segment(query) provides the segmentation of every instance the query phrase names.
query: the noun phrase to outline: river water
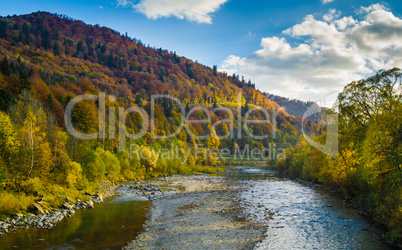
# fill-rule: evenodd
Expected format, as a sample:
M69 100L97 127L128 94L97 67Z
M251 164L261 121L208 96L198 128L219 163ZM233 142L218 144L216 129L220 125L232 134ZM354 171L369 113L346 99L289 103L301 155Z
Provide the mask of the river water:
M247 219L267 225L266 239L257 245L256 249L391 249L381 239L383 231L364 220L355 209L348 206L341 198L319 189L303 185L291 180L275 177L272 172L252 167L239 167L225 176L236 179L244 183L246 188L242 192L240 196ZM145 222L150 202L144 198L137 196L125 186L120 190L123 195L119 197L105 200L104 204L97 204L93 210L78 211L70 218L65 218L50 230L33 228L26 230L17 230L9 234L0 236L0 249L20 248L27 249L120 249L141 232L143 223ZM163 181L154 182L168 192L178 192L179 190L170 190Z
M78 210L72 217L63 219L52 229L46 229L30 228L26 230L16 230L8 234L0 236L0 249L9 249L13 248L22 249L120 249L132 241L134 237L142 231L142 226L145 221L150 201L136 197L127 196L123 195L114 199L107 199L101 204L96 204L94 208L90 210Z
M266 239L257 245L256 249L393 249L382 240L383 230L369 223L359 214L357 210L351 207L340 197L323 190L301 184L292 180L275 177L272 172L255 168L241 168L235 176L249 186L242 192L241 196L245 212L251 220L267 225Z

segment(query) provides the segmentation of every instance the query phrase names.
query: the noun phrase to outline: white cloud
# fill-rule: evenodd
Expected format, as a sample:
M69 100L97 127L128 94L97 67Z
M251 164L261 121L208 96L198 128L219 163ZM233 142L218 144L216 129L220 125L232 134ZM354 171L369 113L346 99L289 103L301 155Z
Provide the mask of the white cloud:
M117 0L117 6L128 7L132 5L133 5L131 1L127 0Z
M254 40L256 38L256 34L252 33L254 32L248 31L246 35L245 34L245 38L246 38L250 40Z
M229 0L169 0L171 1L163 0L141 0L137 3L133 3L132 1L128 0L117 0L118 6L127 7L131 7L137 11L142 13L151 19L156 19L164 17L171 17L173 16L180 19L185 19L199 23L212 23L212 19L211 14L219 10L221 6Z
M287 29L282 32L283 37L269 37L261 39L261 49L244 58L233 55L229 56L221 65L219 70L242 75L253 80L260 89L266 91L277 94L305 100L317 100L336 91L340 91L348 83L368 76L380 69L388 69L394 67L402 67L402 20L395 16L382 5L373 5L366 8L362 8L357 12L361 15L356 19L350 16L340 17L338 11L332 10L320 19L308 14L302 22Z
M321 0L322 3L325 4L335 1L333 0Z
M341 13L342 12L335 10L337 9L330 9L328 13L323 16L323 19L328 22L329 22L339 17L340 17Z
M388 11L388 9L384 6L380 4L377 3L367 7L361 7L359 11L357 12L360 14L365 13L369 13L375 11L383 10Z

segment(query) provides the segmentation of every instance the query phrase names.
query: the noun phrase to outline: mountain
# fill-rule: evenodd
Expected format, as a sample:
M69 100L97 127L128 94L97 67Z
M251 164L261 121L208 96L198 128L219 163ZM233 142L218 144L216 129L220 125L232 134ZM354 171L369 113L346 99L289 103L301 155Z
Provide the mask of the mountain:
M0 93L4 96L9 96L8 89L16 96L28 88L42 103L48 103L58 118L59 125L63 127L64 109L70 99L85 92L94 93L101 91L117 97L117 103L126 107L138 105L148 107L151 95L164 94L176 97L189 107L196 105L203 105L210 108L213 104L228 107L234 107L239 93L242 93L242 106L259 107L269 110L279 110L279 105L254 88L254 84L235 75L229 76L224 73L217 72L216 67L210 68L161 48L157 49L144 46L140 40L128 37L106 27L87 25L81 21L61 15L44 12L38 12L27 15L6 17L0 19L0 55L3 59L2 64L2 73L6 83ZM280 111L276 120L283 135L295 136L301 125L301 119L290 116L287 112ZM171 106L160 102L163 115L157 118L160 131L175 131L175 122L171 122ZM270 133L268 126L256 126L259 134ZM307 131L314 132L320 129L308 122ZM206 133L206 129L200 125L197 129L199 134Z
M141 179L154 176L218 171L225 161L218 151L223 152L230 158L239 149L249 157L252 149L260 150L259 157L274 156L299 139L302 125L307 133L321 134L321 127L316 123L288 114L275 102L256 89L254 84L236 75L229 75L217 71L217 67L208 67L164 49L144 46L141 41L105 27L88 25L80 21L61 15L44 12L38 12L27 15L0 17L0 217L40 207L61 207L66 196L83 199L86 193L98 192L101 180L115 182L120 180ZM79 101L72 107L71 103L84 95L89 99ZM165 95L173 98L151 99L156 95ZM71 127L65 117L69 117L71 111ZM269 120L263 124L251 120ZM80 133L89 136L85 141Z
M310 116L308 116L308 119L317 123L324 123L324 118L326 114L326 110L329 108L321 107L320 108L316 102L308 101L303 101L295 99L290 99L288 98L275 95L274 94L264 93L264 95L268 97L270 100L274 101L283 108L284 108L287 113L294 116L299 117L303 117L306 111L313 107L313 106L317 108L317 112ZM318 106L320 109L318 112Z
M322 130L323 113L317 113L303 121L303 115L311 104L259 92L251 81L238 76L218 72L216 65L211 68L167 50L144 46L141 41L105 27L94 26L60 15L43 12L37 12L27 15L0 17L0 219L22 212L62 207L66 196L75 200L88 198L87 193L103 192L100 188L104 183L168 175L221 171L226 159L241 154L245 157L270 158L267 164L282 174L322 183L362 203L373 218L391 228L388 239L402 239L400 200L401 196L401 142L401 70L396 68L386 71L379 71L375 76L348 84L337 100L339 111L334 110L339 127L327 134ZM334 158L315 148L302 137L301 129L329 149L335 149L338 155ZM82 139L77 133L73 134L67 118L71 110L71 123L75 129L91 138ZM71 103L82 95L90 99L80 100L70 111ZM164 95L173 97L152 99L156 95Z

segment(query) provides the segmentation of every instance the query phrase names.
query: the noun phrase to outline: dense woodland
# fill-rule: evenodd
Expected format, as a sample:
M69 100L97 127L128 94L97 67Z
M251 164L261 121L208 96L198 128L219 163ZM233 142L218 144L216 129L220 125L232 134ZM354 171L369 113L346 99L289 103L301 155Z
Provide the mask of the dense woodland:
M215 148L225 148L233 150L235 146L267 149L270 144L287 145L287 159L268 163L282 173L339 187L345 194L363 204L374 217L393 229L391 235L395 238L401 230L401 127L400 70L386 71L372 78L349 84L338 98L338 109L328 112L339 112L340 134L340 156L333 159L310 147L300 134L302 125L309 136L325 142L322 114L303 121L299 114L308 108L304 103L269 97L255 89L254 83L239 76L218 72L216 66L208 67L164 49L147 47L139 40L98 25L92 26L65 16L38 11L29 15L0 17L0 212L1 216L30 211L36 202L53 207L61 206L64 197L85 199L85 192L96 192L98 183L103 180L114 181L140 179L162 175L220 171L216 157L199 157L191 154L187 161L155 159L158 150L175 146L185 149L196 149L206 153ZM150 113L152 94L167 94L182 100L186 113L196 106L202 106L211 117L212 124L232 117L218 107L228 107L233 114L234 134L238 131L238 118L242 123L248 110L255 108L248 120L266 120L262 110L267 109L272 119L269 124L250 124L252 135L270 135L264 140L254 140L243 131L241 138L217 139L217 135L228 135L229 123L223 122L214 130L209 123L194 123L189 126L192 134L209 136L206 140L196 140L184 130L173 138L156 140L151 137L151 132L161 136L170 134L181 125L183 117L176 103L163 99L157 100L155 111L155 128L149 127L145 136L132 142L147 152L149 160L130 158L129 151L118 151L119 137L110 138L111 130L107 126L105 139L79 140L66 132L64 117L65 108L74 97L83 94L106 94L106 122L112 115L109 110L119 107L140 107ZM73 125L81 132L90 133L98 131L99 122L98 103L90 100L77 103L72 112ZM138 133L144 122L137 113L130 113L125 122L125 129L131 133ZM190 119L207 119L206 111L199 110L191 114ZM241 110L237 110L237 98L241 93ZM397 80L391 89L387 79ZM288 109L282 111L276 100Z
M280 107L257 90L252 82L238 76L218 72L216 66L210 68L166 50L144 46L140 40L130 38L108 28L88 25L64 16L41 12L28 15L0 18L0 185L0 214L11 214L31 209L36 201L53 206L60 206L65 196L82 197L84 192L95 192L99 181L108 180L112 182L178 173L209 172L218 170L216 157L198 157L192 154L185 162L173 159L153 161L159 149L177 147L205 152L218 147L233 150L235 145L242 147L247 144L255 148L266 148L271 143L295 143L301 127L301 118L288 115ZM217 139L217 135L227 135L230 125L223 122L216 127L216 131L211 128L211 123L191 123L190 128L192 134L208 136L206 140L196 140L183 129L178 135L170 139L154 140L150 132L163 136L174 132L182 124L182 115L176 103L165 99L157 100L155 111L155 127L149 127L144 137L133 142L147 152L149 160L130 158L129 151L118 151L119 137L110 138L111 131L107 123L105 139L79 140L66 132L64 117L65 107L77 95L106 93L106 122L111 117L110 110L117 108L141 107L150 114L151 105L150 100L152 94L168 94L181 100L187 112L196 105L206 108L192 113L190 119L205 120L209 112L212 123L231 118L229 113L215 108L227 106L233 113L234 134L238 132L238 113L243 123L245 113L253 107L257 109L251 113L249 120L266 118L260 109L266 108L275 119L270 121L276 124L250 124L252 135L270 135L266 140L254 141L242 131L241 139ZM98 131L99 119L98 102L89 100L80 102L73 109L72 118L74 127L85 134ZM144 122L138 113L129 113L124 125L127 131L134 134L140 130ZM304 127L311 133L320 133L321 128L313 122L305 121ZM237 97L241 94L241 111L237 107Z
M401 241L402 225L402 103L402 73L400 69L395 68L387 71L379 71L376 75L364 80L356 81L347 85L337 99L336 107L328 112L338 115L339 125L339 154L335 159L308 145L304 138L300 138L296 145L287 149L287 159L269 163L282 174L294 177L322 183L331 188L335 188L343 192L345 196L361 204L376 221L384 224L392 229L387 236L390 241ZM327 134L325 133L317 138L324 145Z
M298 117L303 117L303 116L308 109L312 107L320 108L319 112L316 113L309 116L308 115L308 119L317 123L324 123L324 116L325 118L327 108L323 107L320 107L316 102L308 101L303 101L295 99L291 99L267 93L263 93L271 100L274 101L279 105L289 114Z

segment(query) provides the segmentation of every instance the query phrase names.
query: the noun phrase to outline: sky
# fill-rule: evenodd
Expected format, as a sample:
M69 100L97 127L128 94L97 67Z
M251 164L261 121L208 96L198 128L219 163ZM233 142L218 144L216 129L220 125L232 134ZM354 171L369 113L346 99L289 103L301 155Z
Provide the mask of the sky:
M39 0L0 1L0 16L26 14L37 11L48 11L53 13L64 14L89 24L99 24L140 39L144 44L154 47L166 49L211 67L216 64L219 70L240 75L255 82L257 89L286 97L320 102L322 106L330 106L336 96L347 83L373 75L378 70L402 66L402 0L379 1L365 0L286 0L279 1L261 0L128 0Z

